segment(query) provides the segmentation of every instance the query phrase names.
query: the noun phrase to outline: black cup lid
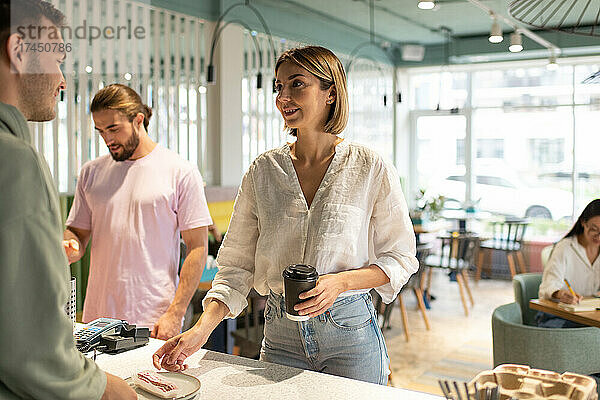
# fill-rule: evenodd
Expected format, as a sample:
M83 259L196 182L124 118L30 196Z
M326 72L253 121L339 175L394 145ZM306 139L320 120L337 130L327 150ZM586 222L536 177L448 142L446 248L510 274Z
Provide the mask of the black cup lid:
M298 264L294 264L287 267L284 271L283 276L289 279L300 280L313 280L318 278L318 274L315 268L309 265Z

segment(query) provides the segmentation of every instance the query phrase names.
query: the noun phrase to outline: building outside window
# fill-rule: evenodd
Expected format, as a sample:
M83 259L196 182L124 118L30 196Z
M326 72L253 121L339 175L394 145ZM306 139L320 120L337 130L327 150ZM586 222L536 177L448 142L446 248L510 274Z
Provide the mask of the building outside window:
M554 237L565 230L588 202L600 195L600 164L595 162L600 142L595 128L600 120L600 85L584 85L579 82L599 69L592 58L563 63L557 71L548 71L544 66L529 62L480 66L450 71L410 71L411 97L411 117L413 121L416 150L416 171L412 191L424 188L430 193L445 195L459 205L474 204L480 209L503 215L532 218L533 222L530 234L534 236ZM471 159L472 182L465 180L467 156ZM468 138L472 144L470 155L467 146ZM467 185L472 198L466 199Z

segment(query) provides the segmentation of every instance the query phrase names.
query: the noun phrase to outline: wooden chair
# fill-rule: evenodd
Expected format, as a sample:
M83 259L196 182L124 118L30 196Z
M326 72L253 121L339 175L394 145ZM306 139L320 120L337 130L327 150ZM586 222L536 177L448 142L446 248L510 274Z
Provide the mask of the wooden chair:
M425 264L429 267L428 280L426 287L428 294L431 283L432 268L441 268L449 271L449 275L455 275L459 290L465 314L467 317L469 314L469 309L465 295L465 291L472 307L474 303L473 297L468 282L468 277L465 271L473 264L474 256L479 244L479 238L470 234L457 234L455 233L445 237L441 237L441 249L440 254L434 254L427 257Z
M401 294L407 290L412 289L416 297L418 305L422 315L427 330L430 330L430 324L427 316L426 309L423 298L422 284L423 280L425 267L424 262L431 250L432 246L428 243L417 246L416 256L419 261L419 268L417 272L411 276L406 284L402 288L398 296L397 297L400 307L406 341L409 342L408 319L406 309ZM384 306L381 312L382 317L381 326L382 329L391 329L390 318L395 301L394 301ZM377 309L381 310L382 306L382 302L379 296Z
M522 244L526 229L529 222L527 219L514 219L501 222L492 222L492 239L484 241L480 244L480 250L477 265L476 280L479 282L486 255L489 261L486 265L488 265L488 273L491 274L492 258L492 252L495 251L505 252L512 279L517 274L516 267L518 266L520 274L527 272L522 251ZM513 260L513 255L516 257L517 263Z

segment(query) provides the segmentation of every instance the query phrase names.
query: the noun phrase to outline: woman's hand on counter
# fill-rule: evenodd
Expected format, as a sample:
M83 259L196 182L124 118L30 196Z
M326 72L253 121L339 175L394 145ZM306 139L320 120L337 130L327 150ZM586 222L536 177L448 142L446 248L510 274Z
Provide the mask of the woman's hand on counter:
M222 302L213 298L208 304L202 315L196 324L189 330L170 339L159 349L153 355L153 363L156 369L162 368L173 372L184 371L188 367L184 363L185 359L200 349L206 342L212 332L225 316L229 314L229 308Z
M184 362L186 358L200 349L206 342L208 337L197 331L195 327L187 331L170 339L159 349L153 354L153 363L155 368L159 369L163 368L169 371L176 372L184 371L188 366Z
M338 273L334 274L328 274L320 276L314 289L312 289L299 295L299 299L309 299L298 304L294 308L301 315L308 315L312 318L324 313L325 311L331 307L340 294L348 289L342 274Z

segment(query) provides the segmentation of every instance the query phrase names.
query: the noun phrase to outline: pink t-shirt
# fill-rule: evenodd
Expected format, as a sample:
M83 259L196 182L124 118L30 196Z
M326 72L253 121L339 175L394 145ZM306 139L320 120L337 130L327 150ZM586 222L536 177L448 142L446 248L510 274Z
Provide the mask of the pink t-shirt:
M110 155L103 156L84 165L78 180L74 202L66 222L67 226L91 231L91 262L82 321L88 322L101 317L112 317L126 320L130 323L151 328L172 302L179 281L178 274L180 247L180 231L212 224L204 193L202 177L195 166L164 147L156 146L152 152L143 158L133 161L115 162Z

